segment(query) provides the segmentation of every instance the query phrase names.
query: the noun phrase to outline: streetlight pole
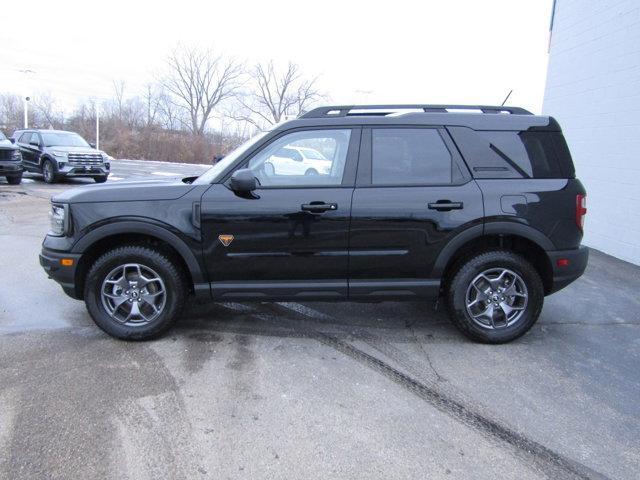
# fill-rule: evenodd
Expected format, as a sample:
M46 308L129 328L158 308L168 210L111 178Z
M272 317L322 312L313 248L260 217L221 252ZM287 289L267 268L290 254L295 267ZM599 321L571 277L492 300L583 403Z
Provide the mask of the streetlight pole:
M28 103L31 99L25 91L24 99L24 128L27 129L28 127ZM21 69L23 70L18 70L19 72L24 74L25 76L25 85L26 83L26 79L28 74L35 74L36 72L30 69ZM26 90L26 84L25 86L25 90Z
M99 144L99 134L100 136L99 127L99 104L96 100L95 106L96 114L96 149L100 150L99 149L100 147Z

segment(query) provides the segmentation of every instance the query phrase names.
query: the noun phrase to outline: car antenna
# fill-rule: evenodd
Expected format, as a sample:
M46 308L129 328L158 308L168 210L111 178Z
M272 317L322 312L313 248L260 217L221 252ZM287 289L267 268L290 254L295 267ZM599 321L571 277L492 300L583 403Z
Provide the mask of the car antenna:
M511 89L501 104L501 106L504 106L506 102L509 98L511 94L513 91L513 89Z

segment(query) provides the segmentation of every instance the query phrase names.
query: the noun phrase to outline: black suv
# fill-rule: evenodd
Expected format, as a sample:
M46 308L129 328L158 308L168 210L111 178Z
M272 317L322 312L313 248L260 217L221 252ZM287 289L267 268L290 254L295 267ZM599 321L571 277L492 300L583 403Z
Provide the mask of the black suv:
M92 177L98 184L106 181L110 172L110 163L112 159L105 153L94 148L79 135L73 132L54 130L17 130L12 137L22 153L24 170L42 174L45 183L53 183L64 177Z
M453 323L467 336L480 342L499 343L515 339L530 329L541 312L544 297L578 279L585 269L589 252L581 245L586 191L575 175L573 164L559 125L553 118L513 107L404 105L400 106L340 106L319 108L252 138L200 176L176 181L108 185L98 188L83 187L61 193L52 199L52 230L45 238L40 260L47 273L73 298L84 300L95 323L109 334L124 339L148 339L165 331L177 317L189 294L200 295L219 301L268 301L281 300L360 301L409 300L444 297ZM303 156L317 165L310 169ZM291 149L302 153L294 159Z
M21 183L23 169L22 166L21 155L19 149L0 132L0 176L4 176L9 184L13 185L17 185Z

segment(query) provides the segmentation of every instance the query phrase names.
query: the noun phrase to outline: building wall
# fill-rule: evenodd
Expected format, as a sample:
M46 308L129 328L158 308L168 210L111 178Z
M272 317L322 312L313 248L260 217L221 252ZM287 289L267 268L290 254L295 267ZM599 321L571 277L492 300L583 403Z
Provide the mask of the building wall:
M562 126L576 166L577 175L587 188L587 212L584 243L627 261L640 265L640 0L556 0L551 34L549 63L543 108L543 113L554 116Z

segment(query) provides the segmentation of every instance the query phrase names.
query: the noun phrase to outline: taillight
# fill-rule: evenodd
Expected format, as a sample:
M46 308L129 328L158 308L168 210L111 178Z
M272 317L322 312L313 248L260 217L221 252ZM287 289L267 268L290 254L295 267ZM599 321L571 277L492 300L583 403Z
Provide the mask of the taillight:
M584 226L584 219L587 212L586 203L586 194L578 194L576 197L576 223L582 230Z

